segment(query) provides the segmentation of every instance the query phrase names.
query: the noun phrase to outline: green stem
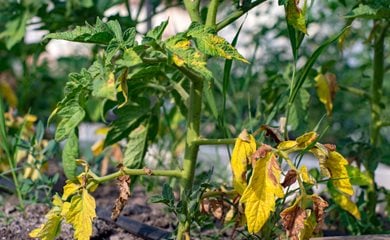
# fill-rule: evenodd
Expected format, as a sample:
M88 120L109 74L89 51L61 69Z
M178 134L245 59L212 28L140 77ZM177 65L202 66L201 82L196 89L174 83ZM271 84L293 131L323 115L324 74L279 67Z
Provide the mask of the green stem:
M209 27L215 27L216 23L217 12L219 4L219 0L211 0L211 1L208 8L206 20L205 25Z
M151 176L159 176L174 177L179 178L183 175L181 170L160 170L140 169L131 169L125 168L123 169L118 171L107 175L106 176L98 177L95 173L90 170L88 173L93 179L95 182L99 183L103 183L114 179L117 178L122 175L125 174L132 176L148 175Z
M378 123L380 123L381 110L380 103L382 98L383 92L384 67L384 45L385 33L389 25L384 26L381 32L375 40L374 49L373 74L373 80L371 86L371 99L372 97L371 106L371 128L370 141L373 146L378 147L379 133L380 128Z
M234 144L236 140L235 138L225 139L200 139L202 138L193 141L193 143L197 145L227 145Z
M379 21L374 24L374 27L379 27L380 33L376 35L374 47L373 72L373 78L371 86L371 112L370 135L370 141L371 145L374 149L378 147L379 143L380 130L381 116L381 101L383 93L384 67L385 66L384 61L385 58L384 53L384 43L386 32L389 26L389 23L381 28L381 22ZM367 206L369 214L373 217L375 217L376 208L377 202L377 194L375 180L375 169L368 168L371 177L374 183L370 187L367 193L368 198L368 202ZM369 159L372 161L378 161L378 159Z
M232 23L238 19L250 10L255 7L266 1L267 0L257 0L253 2L246 8L241 8L231 13L228 17L217 24L216 27L217 31L218 31L224 28Z
M366 98L370 100L371 100L371 97L369 93L361 89L353 87L341 85L339 85L340 90L342 90L353 94L357 96Z
M200 119L202 106L203 81L191 81L190 98L187 119L187 125L186 142L183 165L183 172L181 184L181 199L184 204L184 209L188 208L186 200L188 192L191 192L193 185L193 181L195 173L195 168L196 164L199 145L194 143L195 141L199 139ZM189 234L189 228L191 220L187 214L186 220L179 223L177 239L181 239L187 234Z
M185 0L183 1L186 9L190 17L192 22L202 22L201 19L199 12L200 0Z

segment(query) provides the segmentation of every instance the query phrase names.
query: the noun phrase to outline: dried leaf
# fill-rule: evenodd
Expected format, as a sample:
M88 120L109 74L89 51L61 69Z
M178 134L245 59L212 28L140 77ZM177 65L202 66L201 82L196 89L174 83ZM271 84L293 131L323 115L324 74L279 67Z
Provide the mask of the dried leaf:
M290 186L296 182L297 178L297 171L293 170L295 169L290 169L287 173L284 180L282 184L283 187L285 188L289 186Z
M252 161L255 160L257 160L265 157L268 152L272 151L272 147L266 144L262 144L253 154L252 157Z
M314 212L316 217L317 223L317 225L315 229L315 232L319 232L320 228L321 229L324 222L325 214L325 210L328 206L328 203L319 196L317 195L312 195L313 207Z
M126 204L130 195L130 190L129 186L130 182L130 176L126 175L124 176L122 176L118 177L119 195L120 196L116 199L115 204L112 210L112 212L111 219L115 221L119 217L120 213Z
M307 215L306 210L300 207L301 198L298 198L293 205L285 209L280 213L280 217L282 218L282 224L286 231L289 238L290 239L294 240L298 240L299 238L299 233L303 230L305 226L305 222Z
M253 171L248 187L245 190L240 201L240 202L245 204L245 215L247 220L248 230L251 233L256 233L261 229L270 216L271 211L274 211L276 197L281 198L284 196L283 190L280 184L280 179L281 171L274 153L270 152L263 158L258 160L255 165Z
M274 128L267 125L262 125L260 129L266 132L266 136L269 136L278 144L284 140L284 139L281 132L280 132L279 128Z
M299 235L299 239L304 240L309 240L312 236L314 231L317 226L317 223L315 214L312 212L310 212L304 223L304 229L302 229Z
M256 143L254 137L248 133L245 128L240 134L236 141L233 151L232 156L231 163L233 175L233 185L235 190L241 195L242 195L247 185L246 179L247 165L252 155L256 149Z

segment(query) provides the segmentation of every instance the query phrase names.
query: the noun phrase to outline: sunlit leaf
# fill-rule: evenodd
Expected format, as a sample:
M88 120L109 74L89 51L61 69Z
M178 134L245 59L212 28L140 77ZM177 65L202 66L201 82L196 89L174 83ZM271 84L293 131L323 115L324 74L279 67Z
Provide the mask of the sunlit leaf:
M256 149L256 143L254 137L248 133L246 129L244 129L236 140L232 155L231 163L233 175L233 185L235 189L238 193L242 195L247 185L246 175L247 171L247 166L250 161L252 155Z
M119 22L115 21L110 21L107 23L105 23L98 18L97 19L95 24L96 25L92 26L86 22L86 26L78 26L74 29L69 31L57 33L51 33L46 35L44 39L59 39L78 42L83 42L92 43L103 44L107 45L116 35L116 28L119 26ZM117 27L113 28L116 24Z
M240 202L245 204L245 214L247 221L248 231L251 233L256 233L261 229L270 216L271 212L275 210L275 204L276 198L282 198L284 195L280 181L281 170L277 161L275 154L271 152L268 152L265 158L257 160L254 167L250 181L241 198Z
M70 205L69 211L66 213L65 218L68 223L72 224L75 230L74 237L79 240L89 240L92 233L92 222L96 215L95 210L96 206L95 199L90 195L86 189L83 189L80 195L74 195L71 200Z
M214 56L221 57L227 59L235 59L247 63L249 63L242 55L238 53L238 51L223 38L217 35L212 33L212 30L199 23L194 22L190 27L188 33L187 31L187 36L189 36L195 40L198 49L203 53L210 56Z
M298 144L297 141L290 140L288 141L283 141L278 144L277 148L283 151L288 150L294 149Z

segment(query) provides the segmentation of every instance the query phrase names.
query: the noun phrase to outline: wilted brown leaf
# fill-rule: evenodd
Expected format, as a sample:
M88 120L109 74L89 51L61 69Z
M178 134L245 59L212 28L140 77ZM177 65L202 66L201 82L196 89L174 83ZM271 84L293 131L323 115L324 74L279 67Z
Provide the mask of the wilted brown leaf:
M115 204L112 210L112 214L111 216L112 220L116 221L116 220L119 216L120 213L126 204L128 199L130 195L130 190L129 186L130 182L130 176L126 175L124 176L122 176L118 177L119 195L120 196L116 199Z
M289 238L290 239L294 240L298 240L299 238L299 234L301 231L305 226L305 220L307 216L305 209L301 208L299 205L301 198L298 198L295 202L291 207L287 208L280 213L280 215L282 219L282 224L286 231Z
M262 125L260 129L266 132L265 134L273 139L277 144L283 141L284 141L284 139L281 132L280 132L279 128L274 128L267 125Z
M323 144L325 148L329 151L336 151L336 145L332 144Z
M324 222L325 209L328 207L328 203L319 196L317 195L312 195L313 205L313 209L316 216L317 221L317 225L315 229L316 234L317 233L321 230L323 222Z
M282 184L283 187L285 188L292 185L297 179L297 175L298 175L296 170L290 169L287 173Z
M262 144L252 155L252 163L255 160L261 159L265 157L268 152L272 151L272 147L266 144Z

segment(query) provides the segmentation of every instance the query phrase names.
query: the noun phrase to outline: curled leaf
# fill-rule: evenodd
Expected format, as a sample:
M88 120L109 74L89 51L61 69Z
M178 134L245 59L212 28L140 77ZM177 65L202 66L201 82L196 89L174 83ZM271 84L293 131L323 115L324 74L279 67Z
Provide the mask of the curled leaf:
M232 156L231 163L233 174L233 185L235 190L241 195L242 195L247 185L246 179L247 165L252 155L256 149L256 143L254 137L248 133L245 128L240 134L236 141L233 151Z
M299 233L304 229L305 225L305 221L307 217L307 213L306 213L305 209L301 208L300 206L301 198L298 198L293 205L285 209L280 213L280 217L282 218L282 224L286 231L289 238L289 239L294 240L299 240Z
M283 151L293 149L298 145L297 141L290 140L288 141L284 141L279 143L277 147L278 149Z
M282 184L283 187L285 188L289 186L290 186L296 182L297 178L297 171L293 170L295 169L290 169L287 173L284 180Z
M298 147L303 149L307 147L316 141L318 137L318 134L316 132L312 131L304 134L296 139L297 144L298 142Z
M112 210L112 212L111 219L115 221L119 217L120 213L126 204L130 195L130 190L129 186L130 182L130 176L126 175L124 176L122 176L118 177L119 195L120 196L116 199L115 204Z
M300 176L303 182L314 185L316 182L315 180L309 173L306 166L304 165L303 165L300 170Z
M337 89L336 76L333 74L328 73L326 74L320 74L315 77L316 84L317 90L317 94L319 99L325 106L327 113L328 117L332 115L333 105L333 101L335 93Z
M317 222L317 227L315 228L315 232L318 232L321 228L323 224L325 215L325 210L328 206L328 203L319 196L317 195L312 195L313 206L313 210L315 214Z

